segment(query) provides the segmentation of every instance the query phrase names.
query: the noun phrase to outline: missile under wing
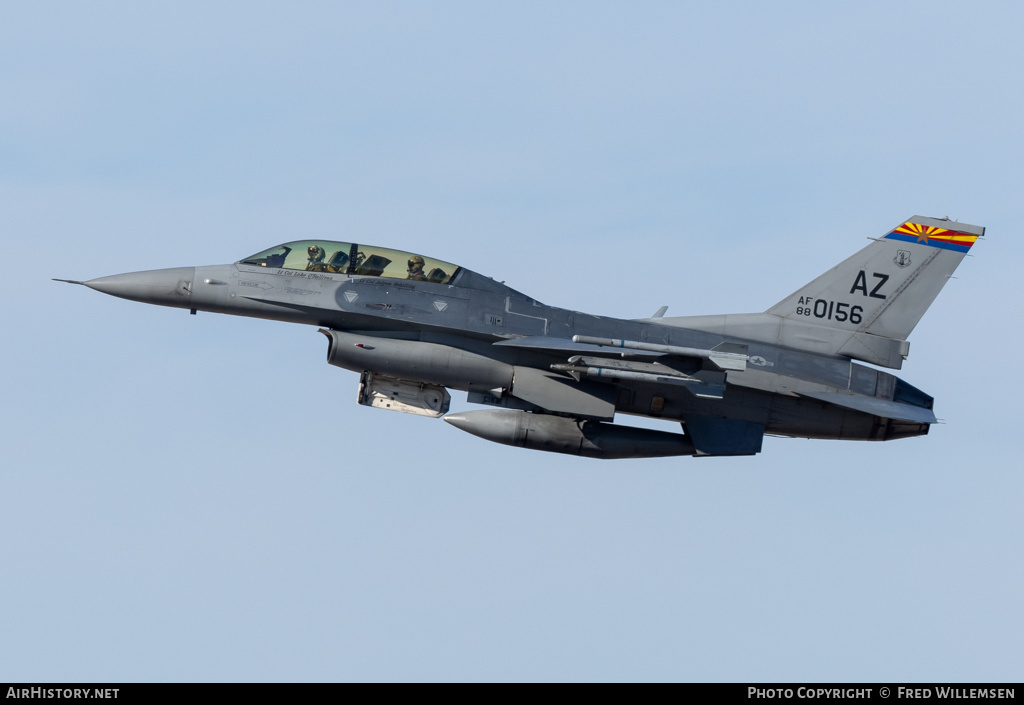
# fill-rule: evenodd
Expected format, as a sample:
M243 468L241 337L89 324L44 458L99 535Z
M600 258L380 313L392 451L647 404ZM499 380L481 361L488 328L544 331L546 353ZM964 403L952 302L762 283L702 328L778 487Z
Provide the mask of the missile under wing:
M71 282L122 298L190 310L256 317L316 326L328 339L327 363L359 373L357 400L362 405L447 420L452 426L491 441L533 449L601 458L744 455L759 453L764 434L843 440L886 440L926 434L935 420L932 397L879 367L899 370L908 353L910 333L985 228L915 215L762 313L666 318L664 306L651 319L621 320L557 308L451 262L404 251L351 242L312 240L288 242L230 264L145 271ZM658 431L616 423L624 414L657 418L678 430ZM468 401L490 409L449 413L452 389L466 392Z

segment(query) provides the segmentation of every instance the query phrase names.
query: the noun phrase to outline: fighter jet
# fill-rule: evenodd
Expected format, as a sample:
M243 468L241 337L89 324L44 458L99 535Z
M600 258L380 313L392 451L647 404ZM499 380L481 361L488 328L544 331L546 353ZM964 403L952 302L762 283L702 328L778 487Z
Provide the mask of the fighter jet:
M493 279L447 261L372 245L324 240L289 241L230 264L141 271L83 281L63 280L126 299L189 310L255 317L317 326L328 342L327 363L359 373L357 401L362 405L445 420L454 427L490 441L538 450L604 459L677 456L740 456L760 453L764 435L843 440L888 440L924 435L936 421L932 397L879 367L899 370L909 351L907 337L985 228L943 219L914 216L762 313L665 318L665 306L650 318L622 320L548 306ZM669 422L682 432L660 431L615 423L617 415L644 416ZM467 392L467 401L491 408L449 414L450 388Z

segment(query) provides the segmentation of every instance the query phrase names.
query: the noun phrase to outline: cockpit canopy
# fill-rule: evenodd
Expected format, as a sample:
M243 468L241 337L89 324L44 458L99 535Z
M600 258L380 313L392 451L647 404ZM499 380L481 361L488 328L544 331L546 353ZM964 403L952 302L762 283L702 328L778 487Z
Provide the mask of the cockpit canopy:
M263 251L240 261L241 264L272 268L394 278L446 284L450 283L460 268L454 264L408 252L360 244L318 240L291 242Z

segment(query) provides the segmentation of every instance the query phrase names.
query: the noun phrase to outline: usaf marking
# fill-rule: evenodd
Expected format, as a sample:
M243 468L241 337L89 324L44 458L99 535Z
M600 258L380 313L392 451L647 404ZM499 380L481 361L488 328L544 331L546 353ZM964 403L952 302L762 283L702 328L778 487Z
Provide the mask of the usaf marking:
M813 316L820 319L834 320L840 322L848 321L856 325L863 323L863 307L859 305L852 305L846 302L839 302L823 299L815 299L811 297L800 297L798 303L802 304L796 308L796 314L802 316Z
M862 323L864 310L862 306L844 302L803 296L799 298L795 313L800 316L812 316L816 318L841 322L849 322L855 325ZM890 276L883 273L872 272L872 277L877 280L872 288L868 291L868 280L865 270L859 270L850 291L850 295L860 292L862 296L883 300L888 297L880 292L881 287L886 284Z

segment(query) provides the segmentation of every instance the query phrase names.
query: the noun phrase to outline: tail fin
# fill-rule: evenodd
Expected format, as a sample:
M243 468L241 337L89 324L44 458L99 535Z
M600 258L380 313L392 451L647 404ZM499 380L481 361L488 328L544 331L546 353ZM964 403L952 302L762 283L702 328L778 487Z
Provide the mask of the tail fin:
M914 216L843 262L768 309L767 313L783 318L780 343L797 347L808 325L833 330L828 337L836 342L835 353L898 369L909 349L906 339L976 240L984 234L984 228L942 219Z

